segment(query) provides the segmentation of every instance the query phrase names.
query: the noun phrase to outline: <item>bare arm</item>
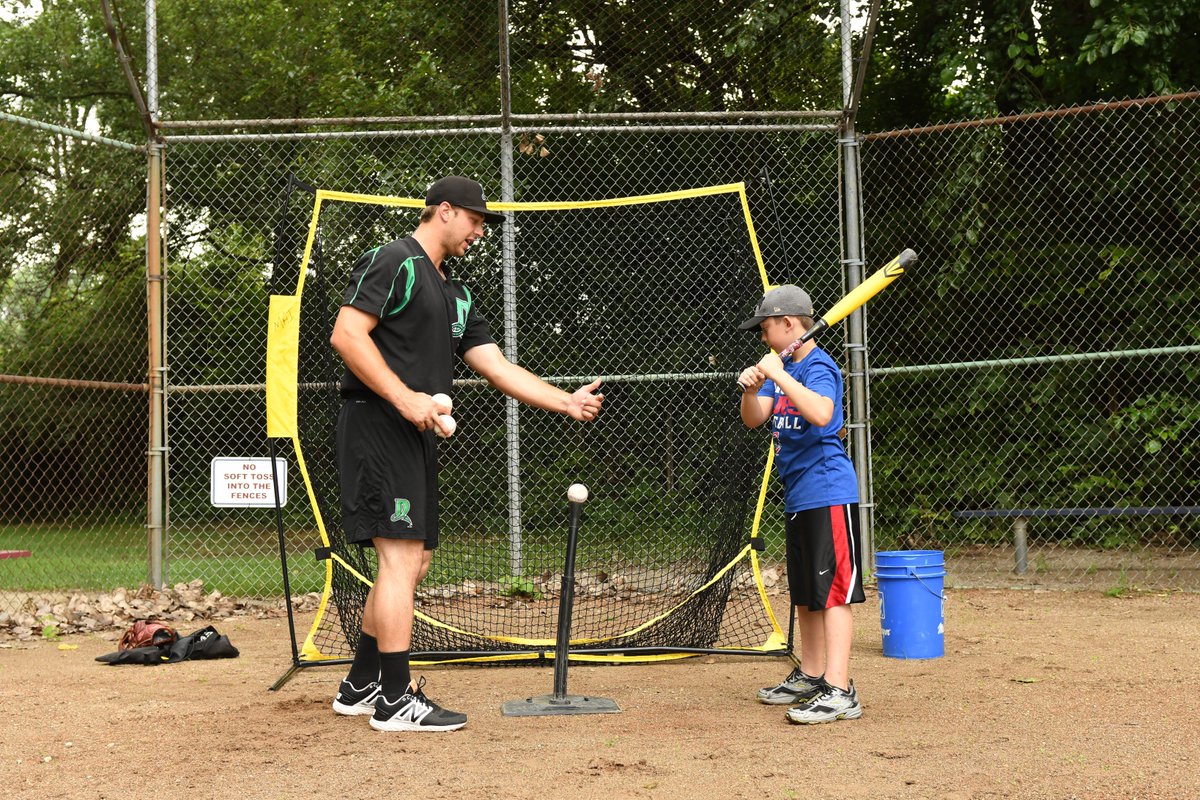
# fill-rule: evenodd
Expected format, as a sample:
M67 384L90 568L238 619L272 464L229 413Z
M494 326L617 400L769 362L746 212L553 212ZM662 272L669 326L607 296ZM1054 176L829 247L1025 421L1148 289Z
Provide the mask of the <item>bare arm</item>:
M551 385L527 370L509 361L496 344L474 346L464 354L464 359L469 366L489 381L490 385L507 395L521 402L543 409L567 415L577 420L588 421L595 419L601 409L603 394L595 393L601 382L599 378L571 394Z
M331 345L351 371L372 391L390 403L419 430L431 429L437 424L438 409L429 395L411 390L388 366L370 335L379 320L373 315L350 306L341 306L330 340Z
M807 420L814 425L822 427L828 424L833 416L834 407L833 400L809 389L789 375L784 368L782 361L776 353L769 353L761 359L756 368L764 375L772 380L788 397L798 412Z
M757 427L768 420L771 416L773 403L772 398L756 396L765 381L766 376L756 365L743 370L738 379L738 383L744 388L740 400L740 412L743 422L750 428Z

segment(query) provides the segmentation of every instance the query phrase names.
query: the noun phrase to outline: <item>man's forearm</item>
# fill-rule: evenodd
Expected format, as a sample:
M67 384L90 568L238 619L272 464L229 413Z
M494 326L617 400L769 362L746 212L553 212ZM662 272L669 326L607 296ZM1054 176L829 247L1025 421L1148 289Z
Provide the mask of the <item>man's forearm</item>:
M367 339L365 344L355 341L335 347L347 367L373 392L394 405L398 405L411 390L387 365L382 356L371 340Z
M571 394L546 382L521 366L506 361L496 367L488 377L489 382L494 388L519 401L545 410L560 413L567 413Z

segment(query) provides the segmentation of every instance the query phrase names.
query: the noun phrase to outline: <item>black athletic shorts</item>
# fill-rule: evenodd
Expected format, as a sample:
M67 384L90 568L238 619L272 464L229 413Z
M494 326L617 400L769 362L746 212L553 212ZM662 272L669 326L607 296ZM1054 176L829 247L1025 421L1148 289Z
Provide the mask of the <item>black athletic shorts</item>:
M822 507L786 514L786 544L787 572L792 603L796 606L807 606L809 610L818 611L842 605L865 602L862 580L862 566L858 535L859 504Z
M433 431L420 432L389 403L374 397L350 397L344 401L337 424L337 454L344 532L349 542L369 546L374 537L423 540L427 551L437 548L439 534L438 507L438 466L436 445Z

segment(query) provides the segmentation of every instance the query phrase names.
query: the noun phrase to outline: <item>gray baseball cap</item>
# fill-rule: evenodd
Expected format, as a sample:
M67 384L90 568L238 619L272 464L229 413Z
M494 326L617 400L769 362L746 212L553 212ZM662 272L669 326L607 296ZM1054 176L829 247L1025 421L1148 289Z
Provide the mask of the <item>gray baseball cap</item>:
M758 327L764 319L777 316L813 316L813 308L811 299L807 292L797 286L790 284L785 284L772 289L765 294L755 310L752 317L739 325L741 330L750 330Z

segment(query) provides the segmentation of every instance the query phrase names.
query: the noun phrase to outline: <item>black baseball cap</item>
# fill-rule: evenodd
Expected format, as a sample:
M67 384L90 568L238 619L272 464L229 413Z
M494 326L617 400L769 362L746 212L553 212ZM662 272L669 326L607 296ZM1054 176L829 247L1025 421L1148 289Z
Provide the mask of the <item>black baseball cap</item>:
M790 283L775 287L765 294L755 310L753 316L739 325L741 330L748 330L758 327L764 319L776 316L813 316L813 308L810 296L802 289Z
M434 182L429 188L426 195L426 206L434 206L447 202L454 206L471 210L481 214L488 223L501 223L505 220L502 214L488 210L482 187L478 182L462 176L446 176Z

